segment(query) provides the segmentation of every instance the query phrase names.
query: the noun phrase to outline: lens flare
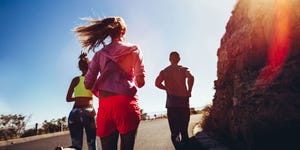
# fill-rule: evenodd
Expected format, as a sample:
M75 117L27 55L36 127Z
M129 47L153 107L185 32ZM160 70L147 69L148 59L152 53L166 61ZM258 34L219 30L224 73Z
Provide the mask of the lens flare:
M273 40L271 45L269 49L267 62L265 67L264 67L257 80L255 85L263 85L267 87L270 85L280 72L287 56L289 51L290 43L290 39L289 39L291 31L291 18L290 9L288 1L282 0L277 0L276 2L275 0L274 16L274 27Z

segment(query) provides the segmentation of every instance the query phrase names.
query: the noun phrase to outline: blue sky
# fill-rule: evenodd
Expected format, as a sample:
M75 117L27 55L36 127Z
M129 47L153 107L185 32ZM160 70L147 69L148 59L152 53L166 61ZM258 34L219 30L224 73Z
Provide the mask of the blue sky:
M31 123L67 116L72 107L72 103L67 103L65 99L69 84L74 76L80 75L77 65L81 47L72 30L77 26L85 24L80 18L86 17L101 18L111 16L119 16L123 17L127 25L126 41L140 45L144 56L146 71L146 85L138 91L140 107L148 113L165 110L165 92L154 87L154 80L162 69L169 65L168 56L171 51L176 50L181 54L181 65L189 67L195 78L195 83L190 103L191 107L200 107L211 103L214 95L213 83L216 79L217 51L220 45L220 40L225 32L225 27L237 0L154 0L150 1L136 0L37 0L0 0L0 16L1 20L0 27L0 68L1 72L0 79L0 114L16 114L31 115ZM95 97L94 102L97 109L97 101ZM92 59L92 53L88 56Z

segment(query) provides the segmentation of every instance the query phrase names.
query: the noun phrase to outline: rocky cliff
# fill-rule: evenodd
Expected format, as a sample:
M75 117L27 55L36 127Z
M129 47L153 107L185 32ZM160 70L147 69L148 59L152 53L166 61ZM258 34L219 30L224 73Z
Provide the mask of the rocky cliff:
M218 50L217 79L214 84L216 90L209 118L210 124L204 128L223 140L226 139L227 143L231 145L233 149L282 149L295 146L295 141L297 144L300 134L300 32L300 0L238 0L226 27L226 32L221 40L221 44Z

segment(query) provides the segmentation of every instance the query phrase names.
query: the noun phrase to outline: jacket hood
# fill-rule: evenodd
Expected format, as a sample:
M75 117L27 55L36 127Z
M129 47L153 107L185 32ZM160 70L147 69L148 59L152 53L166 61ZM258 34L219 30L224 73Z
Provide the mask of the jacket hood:
M100 51L101 54L116 62L123 56L133 52L137 50L138 50L138 48L137 46L133 44L127 43L120 41L115 41L117 42L113 42L105 47Z

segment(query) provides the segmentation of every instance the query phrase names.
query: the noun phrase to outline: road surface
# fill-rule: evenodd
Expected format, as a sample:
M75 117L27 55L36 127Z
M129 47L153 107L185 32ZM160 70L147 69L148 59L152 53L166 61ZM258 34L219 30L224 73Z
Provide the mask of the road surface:
M170 137L170 132L167 119L156 119L154 120L142 121L138 129L138 133L136 139L135 150L174 150ZM63 134L45 138L41 138L25 142L21 142L13 144L6 146L0 147L0 150L54 150L55 147L60 145L66 147L71 145L70 135L66 132ZM200 115L191 115L191 119L189 125L189 137L193 136L192 134L192 130L194 126L200 119ZM101 150L100 140L97 137L98 150ZM87 150L86 142L85 141L85 136L84 139L83 150Z

